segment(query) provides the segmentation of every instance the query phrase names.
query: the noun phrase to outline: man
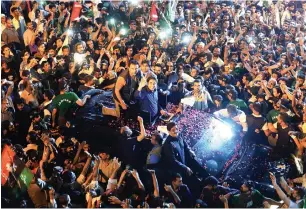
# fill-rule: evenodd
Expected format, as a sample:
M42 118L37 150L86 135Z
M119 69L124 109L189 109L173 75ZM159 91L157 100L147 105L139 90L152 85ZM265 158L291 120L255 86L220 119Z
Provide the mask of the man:
M158 133L154 133L151 138L151 144L154 146L148 154L146 163L148 167L151 167L155 165L160 162L161 156L162 147L163 141L163 137Z
M39 105L39 103L37 97L37 91L35 91L33 85L31 81L27 80L24 84L24 90L21 92L20 97L20 98L24 99L25 103L26 104L33 108L37 108Z
M1 14L1 34L6 27L6 16L3 14Z
M237 193L237 190L228 188L228 187L218 185L219 183L219 181L213 176L208 176L204 181L205 186L202 191L201 194L200 199L206 203L209 208L223 208L224 204L223 203L219 198L220 195L225 195L231 192L232 193ZM226 185L228 184L223 184Z
M120 130L120 134L117 138L116 146L116 150L120 150L120 153L117 154L120 159L124 159L125 164L129 165L133 168L136 169L141 169L145 165L146 155L147 154L143 149L144 147L142 146L146 131L145 130L142 118L138 116L137 119L139 123L140 133L138 136L133 136L133 133L131 129L127 126L121 127Z
M257 102L254 103L250 105L250 109L252 110L252 114L247 116L246 120L248 125L248 130L247 134L246 139L256 144L264 144L264 142L266 142L264 133L262 129L266 122L266 119L261 115L262 109L261 103Z
M58 111L58 125L63 128L66 124L67 118L66 120L67 115L75 103L79 106L84 106L86 102L90 97L89 95L83 96L85 97L81 100L76 94L72 92L68 92L69 86L65 80L60 80L59 85L60 94L54 98L52 102L54 107L53 111L52 112L52 127L55 127L56 121L55 121L57 113Z
M157 79L154 77L150 77L147 79L143 78L140 83L138 88L135 92L135 98L138 99L140 106L140 110L143 112L149 113L149 118L150 122L154 121L159 112L160 107L159 106L158 100L157 83ZM163 115L167 113L165 111L161 109L159 113Z
M167 129L169 134L165 141L163 145L162 152L162 161L167 169L168 171L176 173L177 172L184 174L184 176L190 176L197 171L201 176L206 177L207 173L198 163L195 158L195 154L191 150L187 144L179 135L179 130L175 122L171 122L167 124Z
M148 78L153 76L157 77L156 76L152 70L151 72L150 66L151 68L150 63L150 61L148 60L143 60L140 66L141 71L144 77Z
M11 8L11 12L13 15L13 25L16 30L21 38L23 37L23 33L25 32L26 24L25 26L25 21L23 17L23 16L20 15L20 12L18 7L13 7Z
M238 92L234 89L232 89L227 92L227 97L229 100L230 101L229 104L233 104L234 105L239 109L245 112L248 111L248 108L246 103L242 100L238 98Z
M110 151L108 148L104 148L99 152L99 156L101 160L99 166L99 181L103 183L104 187L102 188L106 189L107 183L112 174L114 170L114 166L113 159L111 159Z
M229 120L230 122L234 122L238 127L242 128L241 136L244 136L248 129L247 123L246 120L246 116L244 112L240 110L238 110L236 106L232 104L229 104L226 109L222 109L216 112L214 112L214 116L223 120Z
M115 109L113 108L109 108L102 106L102 114L105 115L110 115L116 117L120 117L120 110L122 107L122 110L127 110L129 105L134 102L133 101L134 92L137 88L140 80L140 76L138 72L139 64L135 61L132 60L129 65L129 69L120 74L116 82L114 91L113 92L113 96L115 103Z
M200 110L204 111L208 110L210 104L213 104L213 102L209 92L205 89L205 86L204 89L200 80L195 80L193 84L193 91L190 92L186 94L185 98L189 97L193 97L195 100L194 105L193 103L193 108L197 109L195 110Z
M281 200L290 208L301 208L305 207L305 199L303 199L305 195L305 191L304 188L300 187L294 187L292 190L292 200L286 195L278 185L276 179L276 178L271 172L270 176L272 183L272 184L278 195Z
M171 185L167 185L165 184L164 188L168 194L169 200L167 201L174 203L176 207L183 208L189 208L193 207L193 198L191 193L187 185L183 184L182 177L181 175L177 173L178 174L173 175L171 183Z
M273 150L276 155L276 156L287 157L295 150L294 145L291 138L288 133L291 131L295 131L294 130L290 125L290 118L287 113L281 112L280 112L277 118L277 127L275 131L271 131L268 137L268 138L270 145L274 146L274 150Z
M257 190L254 187L254 183L251 181L247 181L243 183L240 189L241 193L233 196L231 198L234 208L262 208L263 206L263 202L266 201L274 205L281 205L280 203L264 196ZM229 192L229 194L225 196L227 196L231 195Z
M27 25L27 29L24 33L23 36L25 47L34 45L36 36L36 34L35 34L32 22L28 22Z
M12 20L8 18L7 17L6 23L6 27L3 31L1 37L2 41L6 44L15 43L17 43L19 46L21 42L20 41L18 33L14 28L13 23L12 25Z

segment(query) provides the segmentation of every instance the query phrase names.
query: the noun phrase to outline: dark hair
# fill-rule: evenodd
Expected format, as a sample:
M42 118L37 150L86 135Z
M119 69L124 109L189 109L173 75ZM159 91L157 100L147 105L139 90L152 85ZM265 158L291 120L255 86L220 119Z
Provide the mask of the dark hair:
M182 178L182 176L178 173L176 173L172 175L172 180L171 178L172 181L176 181L177 178Z
M87 75L87 77L86 75L84 79L85 83L87 83L92 80L93 80L94 76L90 75Z
M171 122L167 124L167 130L170 131L175 125L176 127L176 123L175 122Z
M156 77L155 76L151 76L147 78L147 82L149 82L151 80L155 80L157 82L158 81Z
M62 50L67 49L71 50L69 49L71 48L67 45L66 45L62 47Z
M11 48L7 45L3 45L5 46L2 46L1 52L3 55L5 48Z
M146 60L148 59L144 60L143 60L141 64L143 65L144 64L149 64L147 65L151 66L151 64L150 60Z
M54 91L51 89L49 90L45 90L44 94L50 101L52 99L54 95Z
M25 104L25 102L23 98L19 98L15 99L15 104L17 105L21 104Z
M207 177L204 181L205 186L206 185L217 186L219 182L216 177L212 176Z
M49 9L51 9L57 6L54 4L50 4L49 7Z
M139 66L139 63L135 60L131 60L129 64L129 68L131 65L135 65Z
M154 135L155 139L159 145L162 145L163 143L163 138L161 134L159 133L155 133L151 136L153 137Z
M288 124L290 122L290 118L287 113L283 112L280 112L279 115L280 119L285 123Z
M12 7L11 10L12 13L17 10L18 10L18 7Z
M237 112L237 107L235 105L231 104L230 103L227 107L227 110L229 114L236 114Z
M300 197L302 199L303 199L306 193L303 187L297 186L298 187L294 187L293 190L295 190Z

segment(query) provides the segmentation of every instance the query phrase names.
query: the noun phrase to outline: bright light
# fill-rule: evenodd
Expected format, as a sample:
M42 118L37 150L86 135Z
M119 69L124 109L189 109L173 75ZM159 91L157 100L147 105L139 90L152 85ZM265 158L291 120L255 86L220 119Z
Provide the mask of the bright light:
M191 36L189 35L187 35L183 37L182 42L186 44L190 43L191 39Z
M159 38L162 39L166 39L167 37L167 33L165 32L160 32L159 34Z
M129 0L129 2L133 5L137 5L138 4L138 0Z
M73 35L73 31L70 29L69 28L67 32L68 36L72 36Z
M213 118L211 122L212 129L214 134L210 144L210 148L213 149L217 149L230 140L233 136L232 127L224 122L221 121L217 119Z
M126 35L127 31L127 30L123 28L119 30L121 31L119 33L122 35Z
M110 24L114 25L115 23L115 19L113 18L110 19Z

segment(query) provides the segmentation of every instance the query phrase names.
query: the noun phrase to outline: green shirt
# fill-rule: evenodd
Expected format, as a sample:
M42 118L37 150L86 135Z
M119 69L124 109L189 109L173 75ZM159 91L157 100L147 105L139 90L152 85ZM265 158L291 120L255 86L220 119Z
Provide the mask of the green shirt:
M266 117L267 118L267 122L270 123L274 124L275 123L277 122L277 118L279 114L279 111L274 109L273 109L269 111Z
M233 196L231 200L235 208L258 208L262 207L263 202L265 198L258 190L253 190L251 194L245 194L243 193Z
M244 101L240 99L235 99L237 100L231 101L228 103L231 104L235 105L238 109L243 110L243 111L247 109L248 107Z
M69 110L76 102L79 98L75 93L71 92L67 92L63 94L61 94L55 97L52 101L53 105L59 112L59 116L65 116L66 114Z

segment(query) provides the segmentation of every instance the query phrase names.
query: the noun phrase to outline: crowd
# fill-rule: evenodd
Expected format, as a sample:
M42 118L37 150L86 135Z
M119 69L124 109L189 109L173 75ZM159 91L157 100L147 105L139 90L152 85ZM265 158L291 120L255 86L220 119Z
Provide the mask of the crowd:
M1 1L1 106L2 188L1 201L3 207L121 207L125 208L136 207L156 208L195 207L262 207L269 208L273 205L294 208L305 208L306 168L306 111L305 107L306 87L305 75L306 71L306 1L255 0L251 1L236 0L232 1L130 1ZM180 136L180 131L175 122L169 122L167 126L168 136L155 131L147 140L145 127L161 119L166 120L172 116L165 107L169 102L177 106L176 115L183 114L188 106L200 111L209 112L217 118L233 124L240 140L250 144L261 144L272 148L271 158L297 162L294 175L281 177L270 173L271 182L277 197L267 197L248 179L238 188L232 188L228 183L209 175L197 161L194 153ZM131 119L139 123L139 133L126 126L118 127L118 136L111 147L102 146L94 149L85 141L79 141L75 134L75 116L94 96L112 92L114 105L100 101L93 107L101 110L103 116L120 120ZM18 176L22 175L20 166L31 172L29 183L22 182ZM3 164L9 153L15 153L9 164Z

